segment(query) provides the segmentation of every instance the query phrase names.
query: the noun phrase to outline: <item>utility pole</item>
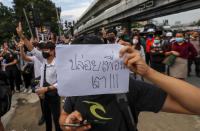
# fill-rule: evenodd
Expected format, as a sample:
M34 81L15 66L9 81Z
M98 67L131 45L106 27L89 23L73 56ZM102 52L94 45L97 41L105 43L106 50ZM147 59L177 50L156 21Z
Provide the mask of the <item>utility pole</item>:
M61 21L60 23L60 18L58 14L58 9L56 7L56 11L58 22L59 32L60 38L61 36L61 32L60 25Z
M35 34L37 38L38 39L39 39L38 32L38 30L36 26L35 28ZM31 4L32 10L34 10L34 3L32 1ZM33 17L34 17L34 16L33 15ZM42 33L42 35L43 35L43 34Z

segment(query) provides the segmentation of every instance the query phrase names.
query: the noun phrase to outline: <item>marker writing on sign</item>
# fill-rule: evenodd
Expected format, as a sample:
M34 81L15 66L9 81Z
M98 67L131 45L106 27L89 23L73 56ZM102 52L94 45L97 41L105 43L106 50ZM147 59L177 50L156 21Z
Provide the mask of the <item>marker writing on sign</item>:
M124 61L114 60L114 59L112 55L103 57L103 60L102 61L90 60L86 58L84 58L84 55L77 56L79 55L75 54L74 58L70 59L69 61L71 64L71 70L82 71L88 71L103 72L114 71L125 70L126 68L123 62Z
M92 87L93 89L106 88L114 89L115 88L119 88L119 85L118 74L109 74L109 75L108 77L104 76L92 76Z

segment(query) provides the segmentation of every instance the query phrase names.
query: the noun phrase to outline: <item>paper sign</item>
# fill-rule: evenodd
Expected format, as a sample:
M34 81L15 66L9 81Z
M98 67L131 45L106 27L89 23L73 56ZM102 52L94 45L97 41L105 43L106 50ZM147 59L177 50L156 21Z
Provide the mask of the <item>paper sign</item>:
M127 93L129 88L129 69L125 67L123 63L123 59L119 59L119 53L123 46L118 44L110 45L76 45L56 46L56 66L58 81L58 91L60 96L82 96L91 95L106 94L110 94Z

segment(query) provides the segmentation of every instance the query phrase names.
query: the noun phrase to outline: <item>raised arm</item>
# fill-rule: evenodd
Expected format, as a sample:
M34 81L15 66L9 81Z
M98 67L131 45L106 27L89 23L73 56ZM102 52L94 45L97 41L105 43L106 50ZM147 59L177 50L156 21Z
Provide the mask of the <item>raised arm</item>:
M19 44L20 52L22 59L28 62L32 62L31 58L26 55L24 51L24 42L21 40Z
M3 57L7 50L8 50L8 46L5 42L4 45L4 50L1 52L0 57Z
M19 22L19 24L17 28L16 29L19 36L24 42L26 47L27 47L29 51L31 51L35 48L34 47L30 41L23 35L23 32L21 22Z
M55 45L54 35L51 31L51 39L52 43L54 43Z
M122 57L126 52L127 54L124 59L124 61L125 65L133 71L141 75L147 79L152 82L167 93L168 93L168 96L164 104L162 111L169 112L179 113L192 114L200 114L200 89L184 81L173 78L160 73L156 71L149 67L141 57L138 51L135 50L129 47L126 47L122 49L120 53L120 57Z

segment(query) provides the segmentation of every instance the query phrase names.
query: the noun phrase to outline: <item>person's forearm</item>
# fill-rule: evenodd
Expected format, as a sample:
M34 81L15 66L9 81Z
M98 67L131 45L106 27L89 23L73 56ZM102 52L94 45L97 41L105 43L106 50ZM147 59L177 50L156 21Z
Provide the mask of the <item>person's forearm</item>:
M56 90L57 88L57 84L56 84L49 86L50 90Z
M2 53L1 52L0 56L3 56L6 52L8 50L4 49Z
M22 59L28 62L32 62L32 61L25 53L23 48L20 48L20 52L21 56Z
M150 68L148 72L144 77L149 80L162 89L170 95L185 108L192 112L199 114L200 114L200 89L199 89L192 85L188 83L181 80L170 77L162 74Z
M29 51L31 51L35 48L34 47L28 39L22 34L21 33L20 37L24 42L26 47L27 47Z
M15 61L11 62L5 65L7 66L11 66L16 64L17 62L18 61Z
M0 61L4 60L3 59L3 57L0 57Z
M170 52L165 52L166 57L167 56L173 54Z

